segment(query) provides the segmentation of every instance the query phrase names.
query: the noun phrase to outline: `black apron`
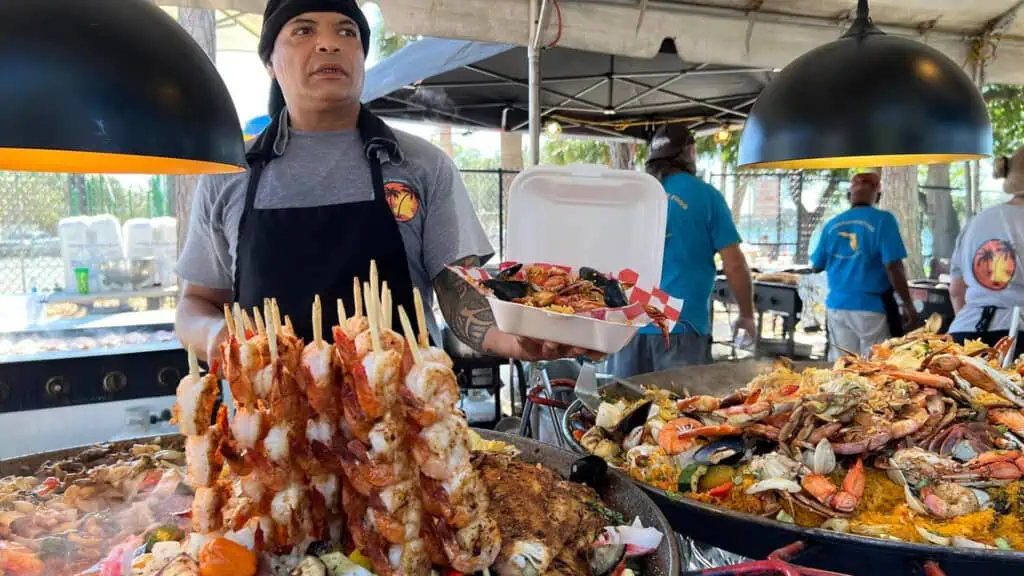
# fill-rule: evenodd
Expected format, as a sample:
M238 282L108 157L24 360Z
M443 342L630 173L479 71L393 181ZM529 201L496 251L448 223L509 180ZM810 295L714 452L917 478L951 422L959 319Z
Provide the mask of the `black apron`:
M329 327L337 323L335 300L342 297L348 316L353 314L353 277L368 283L370 261L375 260L380 280L388 282L394 308L401 304L408 314L413 314L412 284L404 245L398 225L385 196L380 156L388 153L388 142L395 142L392 133L379 118L362 108L357 126L363 140L373 182L373 198L367 201L302 208L256 209L254 205L260 177L266 164L271 161L281 119L279 113L257 139L247 154L249 177L244 209L239 222L234 292L236 301L247 309L263 305L264 298L276 298L282 314L290 317L298 335L308 342L312 340L312 304L317 293L322 300L324 337L330 341ZM398 314L392 313L393 322L397 323ZM390 154L395 157L397 149L392 147Z
M900 337L905 335L905 330L900 311L898 302L896 301L894 288L889 287L881 296L882 303L890 333L890 337ZM904 302L904 306L914 306L913 301L909 302Z

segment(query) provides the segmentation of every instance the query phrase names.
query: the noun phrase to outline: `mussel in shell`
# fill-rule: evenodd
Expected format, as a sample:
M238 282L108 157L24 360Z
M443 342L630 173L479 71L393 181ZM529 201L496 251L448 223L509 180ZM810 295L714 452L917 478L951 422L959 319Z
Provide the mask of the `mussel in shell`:
M621 285L617 280L609 280L606 286L603 287L605 305L609 307L615 307L615 308L628 306L629 302Z
M743 458L745 451L745 446L743 438L738 436L719 439L710 443L703 447L695 453L694 459L697 463L706 465L723 464L734 464L739 462Z
M521 270L523 265L519 263L504 269L498 272L497 277L500 280L512 280L517 273Z
M600 489L604 484L607 476L608 464L603 458L595 455L591 455L577 459L572 465L569 479L573 482L584 484L596 489Z
M626 438L635 428L643 426L647 421L653 401L648 399L639 402L623 415L615 427L612 435L616 438Z
M596 287L602 290L604 297L604 302L606 306L615 308L628 306L629 302L621 285L618 281L590 267L581 267L579 271L580 280L589 281Z
M593 268L587 267L581 267L579 270L579 276L580 280L590 281L599 288L603 288L611 281L608 276L607 276Z
M495 278L491 278L482 282L483 286L491 290L498 299L505 301L512 301L516 299L527 297L528 288L528 284L524 282L512 280L504 280Z

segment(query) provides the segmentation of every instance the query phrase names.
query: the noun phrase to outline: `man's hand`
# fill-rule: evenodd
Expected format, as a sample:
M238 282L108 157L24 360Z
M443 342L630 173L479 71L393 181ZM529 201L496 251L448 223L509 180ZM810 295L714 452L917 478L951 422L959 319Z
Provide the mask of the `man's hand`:
M227 337L228 333L226 322L223 318L219 322L219 328L214 327L208 332L207 343L205 348L206 360L208 366L212 367L214 362L221 357L221 345Z
M915 308L914 307L913 302L905 302L903 308L902 320L903 320L905 330L909 331L917 325L919 321L919 317Z
M231 300L232 294L230 290L213 289L185 282L176 310L175 327L177 335L184 346L193 348L200 359L211 365L214 359L220 356L219 344L226 338L227 329L223 312L223 305Z
M584 356L594 362L601 362L607 355L602 353L571 346L558 344L553 342L520 337L512 337L514 342L509 351L514 353L507 357L525 361L534 361L555 360L565 358L576 358ZM511 336L506 334L502 336Z
M756 343L757 337L757 332L755 320L752 316L748 317L741 317L734 323L733 330L733 340L736 341L741 332L745 332L746 338L742 341L745 342Z

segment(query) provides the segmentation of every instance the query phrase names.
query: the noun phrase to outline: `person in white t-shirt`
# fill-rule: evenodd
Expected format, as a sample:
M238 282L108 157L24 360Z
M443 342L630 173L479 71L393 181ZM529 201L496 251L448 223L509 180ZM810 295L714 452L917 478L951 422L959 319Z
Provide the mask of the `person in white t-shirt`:
M958 237L951 264L951 281L950 294L957 314L948 332L959 342L969 339L980 339L992 346L1009 333L1014 305L1024 307L1024 273L1020 251L1024 248L1024 146L1011 157L997 158L995 165L996 177L1005 178L1004 191L1013 196L1008 202L987 208L968 221Z

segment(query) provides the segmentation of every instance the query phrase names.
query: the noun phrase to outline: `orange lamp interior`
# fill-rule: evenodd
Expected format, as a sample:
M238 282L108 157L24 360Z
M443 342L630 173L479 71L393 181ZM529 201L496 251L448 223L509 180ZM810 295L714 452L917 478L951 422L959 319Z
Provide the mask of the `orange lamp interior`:
M246 168L230 164L176 158L95 152L17 148L0 148L0 170L67 173L163 174L173 175L196 174L231 173L240 172Z
M952 162L976 160L987 157L986 155L972 154L909 154L902 155L847 156L843 157L819 158L810 158L753 163L740 165L739 169L785 169L789 170L810 169L867 168L885 166L903 166L925 164L948 163Z

